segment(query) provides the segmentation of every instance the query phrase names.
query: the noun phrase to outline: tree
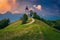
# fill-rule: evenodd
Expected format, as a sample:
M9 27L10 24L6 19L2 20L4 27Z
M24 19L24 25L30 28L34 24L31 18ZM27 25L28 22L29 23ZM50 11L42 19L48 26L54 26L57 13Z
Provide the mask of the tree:
M22 18L22 24L26 24L28 19L28 17L25 13Z
M30 17L32 17L34 12L31 10L30 11Z
M33 14L33 18L36 19L40 20L40 16L36 14L38 13L34 12Z

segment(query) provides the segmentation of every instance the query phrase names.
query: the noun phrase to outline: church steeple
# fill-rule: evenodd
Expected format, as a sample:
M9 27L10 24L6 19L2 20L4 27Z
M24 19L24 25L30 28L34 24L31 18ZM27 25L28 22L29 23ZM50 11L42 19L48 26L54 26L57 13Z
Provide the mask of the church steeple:
M25 10L29 10L27 5Z
M25 11L25 13L29 16L30 13L29 10L28 6L26 6Z

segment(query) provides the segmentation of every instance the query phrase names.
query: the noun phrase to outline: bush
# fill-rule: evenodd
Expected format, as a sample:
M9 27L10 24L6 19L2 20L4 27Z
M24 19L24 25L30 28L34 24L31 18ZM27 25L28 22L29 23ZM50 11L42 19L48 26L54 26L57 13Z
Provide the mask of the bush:
M0 29L4 28L9 25L10 20L8 19L4 19L0 21Z
M22 18L22 24L26 24L28 19L28 17L25 13Z

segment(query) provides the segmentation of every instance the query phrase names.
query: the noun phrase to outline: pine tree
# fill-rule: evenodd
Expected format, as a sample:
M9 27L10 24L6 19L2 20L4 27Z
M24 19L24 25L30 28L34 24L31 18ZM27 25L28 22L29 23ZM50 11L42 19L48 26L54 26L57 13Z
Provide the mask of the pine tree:
M22 24L26 24L28 19L28 17L25 13L22 18Z

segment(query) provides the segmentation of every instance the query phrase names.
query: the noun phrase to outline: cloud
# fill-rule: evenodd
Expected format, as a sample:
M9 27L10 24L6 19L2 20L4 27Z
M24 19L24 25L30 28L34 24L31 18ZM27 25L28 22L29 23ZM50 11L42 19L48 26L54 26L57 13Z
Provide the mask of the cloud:
M12 12L12 13L21 13L21 12L24 12L25 8L27 6L29 7L29 10L34 10L34 8L36 8L36 9L41 10L41 5L33 5L30 1L25 1L25 0L0 0L0 14L3 14L6 13L8 11ZM33 6L33 7L30 6ZM35 1L33 0L33 1ZM35 7L33 8L33 7Z
M7 2L7 0L0 0L0 13L5 12L10 9L10 7Z
M29 12L31 10L35 10L32 8L33 7L29 8Z
M32 3L28 2L24 0L0 0L0 14L3 14L7 12L8 11L13 12L11 13L15 13L19 12L19 13L23 12L27 4L29 7L30 7Z
M16 9L16 0L0 0L0 13L2 13L2 14L8 11L10 11L14 9L15 7Z
M35 7L36 9L41 11L42 10L42 6L40 5L33 5L34 9Z

